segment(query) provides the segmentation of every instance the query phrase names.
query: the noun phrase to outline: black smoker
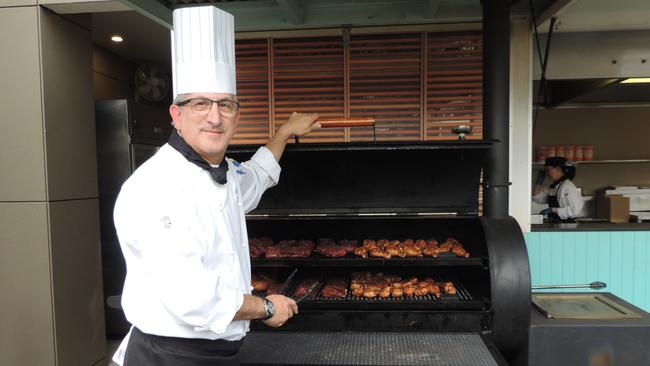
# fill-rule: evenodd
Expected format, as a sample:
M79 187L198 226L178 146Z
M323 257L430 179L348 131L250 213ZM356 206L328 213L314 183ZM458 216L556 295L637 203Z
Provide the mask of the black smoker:
M432 277L438 281L452 281L458 290L458 297L422 297L395 299L323 298L319 292L315 298L301 302L300 313L280 329L271 329L255 321L242 352L244 364L335 364L416 365L433 364L496 365L505 364L503 358L525 350L530 318L530 280L528 260L523 235L513 218L491 218L478 216L478 193L480 176L486 154L493 144L488 140L428 143L368 143L329 145L289 145L282 159L283 170L279 185L267 191L258 207L248 218L249 237L271 237L275 242L285 239L390 239L435 239L442 243L448 236L458 239L470 253L470 257L364 259L351 255L341 258L326 258L314 253L309 258L289 259L252 259L253 273L274 271L280 279L298 267L294 285L303 277L349 277L350 272L382 272L407 276ZM228 155L245 160L254 150L239 147Z

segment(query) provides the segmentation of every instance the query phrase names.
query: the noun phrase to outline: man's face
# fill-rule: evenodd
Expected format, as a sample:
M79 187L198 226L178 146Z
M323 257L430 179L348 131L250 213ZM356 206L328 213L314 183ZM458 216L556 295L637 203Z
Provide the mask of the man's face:
M225 116L219 110L218 103L212 103L211 108L205 112L198 112L192 107L191 103L180 106L174 104L170 106L170 114L174 122L176 129L180 131L181 135L187 144L191 146L195 151L205 159L214 164L220 163L231 140L236 130L240 116L238 111L234 116ZM194 93L190 94L186 94L183 100L198 98L206 98L214 101L219 100L236 100L232 94L214 93Z

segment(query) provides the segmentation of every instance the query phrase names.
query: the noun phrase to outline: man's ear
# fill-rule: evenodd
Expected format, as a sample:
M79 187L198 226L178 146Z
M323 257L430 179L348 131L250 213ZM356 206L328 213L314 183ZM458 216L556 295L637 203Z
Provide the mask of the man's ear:
M169 108L169 112L172 119L172 123L174 127L178 130L180 130L180 119L181 109L178 105L172 104Z

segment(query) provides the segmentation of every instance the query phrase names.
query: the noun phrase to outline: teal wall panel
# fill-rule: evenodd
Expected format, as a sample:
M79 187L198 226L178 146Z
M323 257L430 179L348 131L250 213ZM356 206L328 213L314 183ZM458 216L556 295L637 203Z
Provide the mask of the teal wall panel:
M571 284L580 284L601 281L607 283L607 288L602 291L610 292L645 310L650 312L650 231L626 231L596 232L557 231L553 232L531 232L525 234L531 269L532 285ZM593 290L576 290L586 292L593 292Z

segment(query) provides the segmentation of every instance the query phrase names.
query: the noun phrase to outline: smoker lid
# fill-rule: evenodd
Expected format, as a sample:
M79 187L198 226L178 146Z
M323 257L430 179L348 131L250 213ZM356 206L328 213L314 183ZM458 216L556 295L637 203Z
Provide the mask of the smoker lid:
M478 211L478 200L480 176L486 150L491 146L491 142L481 141L455 141L451 142L430 142L408 143L399 142L328 144L291 144L287 146L280 163L282 170L279 184L266 192L258 206L252 213L261 215L304 214L373 214L377 213L416 214L443 214L476 215ZM233 146L226 155L240 161L248 160L257 147L247 146Z

